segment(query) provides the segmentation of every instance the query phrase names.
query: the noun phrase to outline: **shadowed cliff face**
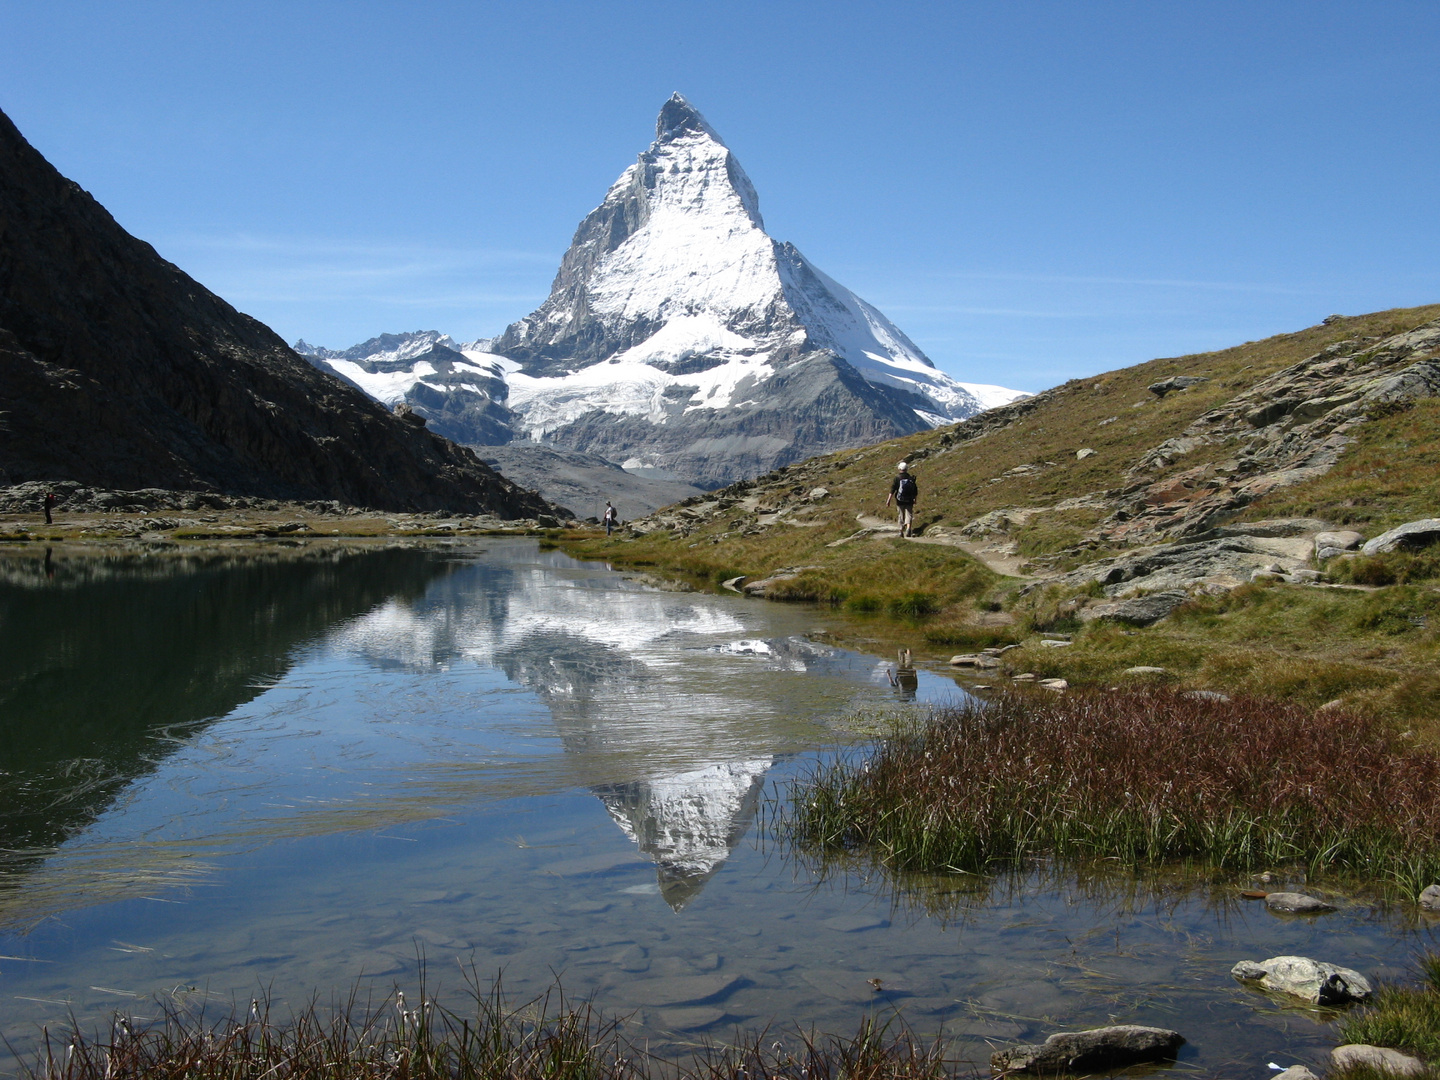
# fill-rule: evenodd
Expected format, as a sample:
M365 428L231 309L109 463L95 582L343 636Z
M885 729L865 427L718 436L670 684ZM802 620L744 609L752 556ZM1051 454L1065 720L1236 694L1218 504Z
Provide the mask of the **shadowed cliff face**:
M239 558L226 556L11 559L0 563L0 839L0 881L24 870L73 833L91 823L127 786L151 771L181 740L253 698L288 669L297 647L389 598L415 598L450 567L421 551L358 552L333 549L321 552L284 552Z
M304 362L268 328L231 307L121 228L92 197L57 172L0 113L0 484L65 478L100 487L195 489L287 499L331 499L383 509L488 512L511 518L551 511L546 502L494 474L467 449L395 417L356 389Z

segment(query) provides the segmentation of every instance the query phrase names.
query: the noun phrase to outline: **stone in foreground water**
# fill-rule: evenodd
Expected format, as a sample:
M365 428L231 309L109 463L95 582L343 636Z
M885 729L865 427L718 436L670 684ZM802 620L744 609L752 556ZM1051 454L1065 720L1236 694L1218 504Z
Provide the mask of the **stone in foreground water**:
M1084 1073L1172 1059L1185 1040L1179 1033L1172 1030L1134 1025L1119 1025L1080 1032L1063 1032L1052 1035L1042 1044L1026 1044L995 1052L991 1058L992 1070L1008 1073Z
M1364 976L1354 970L1300 956L1278 956L1259 962L1241 961L1232 968L1232 975L1241 980L1258 983L1262 989L1290 994L1320 1005L1335 1005L1367 1000L1372 995L1372 989Z

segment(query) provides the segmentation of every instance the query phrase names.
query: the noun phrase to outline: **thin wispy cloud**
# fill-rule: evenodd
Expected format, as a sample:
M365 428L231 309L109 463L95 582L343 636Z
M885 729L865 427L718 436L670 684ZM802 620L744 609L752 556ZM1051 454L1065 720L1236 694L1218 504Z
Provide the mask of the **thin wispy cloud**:
M1111 317L1116 313L1096 310L1078 311L1052 311L1010 308L1000 308L954 305L923 305L896 303L886 303L883 308L888 311L916 314L970 315L977 316L1049 319L1089 319Z
M378 309L513 312L515 317L543 301L557 255L513 249L354 241L320 237L282 237L242 233L220 234L184 233L162 238L159 246L232 302L254 308L277 304L293 310L299 304L319 310L328 305L370 305Z
M1061 284L1191 289L1288 295L1306 295L1314 292L1314 288L1263 282L1235 282L1180 279L1041 274L986 271L957 271L941 275L949 279L1014 282L1040 284Z
M447 266L462 265L505 265L509 264L552 265L558 263L559 253L551 251L543 252L504 248L483 248L365 242L327 238L275 237L243 233L224 234L180 233L163 237L157 242L199 251L268 253L289 258L359 258L390 261L401 260Z

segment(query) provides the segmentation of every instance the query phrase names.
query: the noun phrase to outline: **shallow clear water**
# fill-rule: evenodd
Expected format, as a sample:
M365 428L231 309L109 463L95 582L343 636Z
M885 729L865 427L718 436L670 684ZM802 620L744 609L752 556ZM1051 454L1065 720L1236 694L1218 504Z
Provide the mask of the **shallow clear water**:
M857 873L813 877L755 819L767 796L846 735L834 723L857 708L898 706L884 660L825 645L827 614L743 599L662 592L517 540L426 548L271 547L255 558L224 552L132 558L25 553L0 562L0 1034L23 1048L42 1024L101 1019L116 1007L152 1016L157 995L244 1001L263 988L281 1008L363 984L413 986L420 953L441 996L459 996L462 965L503 981L515 998L542 992L558 975L567 993L629 1016L631 1032L669 1049L771 1023L850 1033L867 1012L897 1009L920 1032L952 1035L962 1056L983 1062L993 1042L1037 1039L1064 1027L1118 1021L1174 1026L1188 1037L1180 1068L1261 1075L1267 1062L1318 1061L1334 1040L1328 1017L1287 1008L1235 985L1227 973L1235 961L1295 952L1398 978L1430 927L1359 903L1315 920L1278 917L1195 884L1053 881L1046 873L904 893ZM950 678L921 671L920 701L959 696Z

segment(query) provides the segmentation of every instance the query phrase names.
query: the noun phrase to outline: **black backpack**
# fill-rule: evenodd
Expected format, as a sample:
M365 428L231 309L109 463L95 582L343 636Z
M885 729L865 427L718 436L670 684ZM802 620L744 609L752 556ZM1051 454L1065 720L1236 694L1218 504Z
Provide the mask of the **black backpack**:
M896 502L914 502L918 492L918 487L915 480L910 475L905 475L899 478L896 495Z

